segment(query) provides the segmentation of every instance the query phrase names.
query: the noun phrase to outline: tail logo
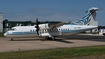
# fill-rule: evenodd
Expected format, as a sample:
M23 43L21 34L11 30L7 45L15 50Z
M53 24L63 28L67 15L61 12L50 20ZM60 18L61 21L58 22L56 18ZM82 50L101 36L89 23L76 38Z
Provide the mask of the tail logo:
M90 14L87 15L82 18L84 19L80 19L77 23L76 21L76 24L85 25L89 22L90 22L91 19L90 16L92 15ZM89 19L89 18L90 18L90 19Z

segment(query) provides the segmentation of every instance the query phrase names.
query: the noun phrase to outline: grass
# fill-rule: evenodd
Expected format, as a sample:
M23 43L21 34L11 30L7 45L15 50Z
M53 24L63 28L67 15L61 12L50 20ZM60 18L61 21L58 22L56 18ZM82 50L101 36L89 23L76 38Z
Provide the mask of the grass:
M95 46L93 47L88 47L74 48L65 48L57 49L43 50L39 50L29 51L25 51L11 52L1 52L0 55L0 59L65 59L77 57L88 56L97 56L104 55L105 58L105 46Z
M0 33L0 37L4 37L4 34L2 33Z

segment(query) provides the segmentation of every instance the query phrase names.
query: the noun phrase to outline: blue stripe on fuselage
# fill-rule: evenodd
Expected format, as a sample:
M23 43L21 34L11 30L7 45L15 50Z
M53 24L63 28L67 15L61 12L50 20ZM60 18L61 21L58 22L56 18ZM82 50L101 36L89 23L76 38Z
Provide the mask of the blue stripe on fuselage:
M12 35L20 35L31 34L36 34L36 32L12 32L11 36ZM8 32L8 34L9 34L9 33Z
M62 30L62 33L72 33L84 31L91 29L89 28L90 29L86 29L74 30Z

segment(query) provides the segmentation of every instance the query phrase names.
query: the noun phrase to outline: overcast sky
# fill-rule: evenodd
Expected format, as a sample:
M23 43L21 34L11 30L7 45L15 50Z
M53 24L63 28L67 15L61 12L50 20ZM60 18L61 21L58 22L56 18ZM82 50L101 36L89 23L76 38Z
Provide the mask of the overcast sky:
M92 7L97 7L103 9L99 11L98 10L96 20L99 21L99 25L104 25L105 27L105 0L0 0L0 12L2 12L4 16L4 19L12 20L16 21L20 20L19 21L21 20L24 21L36 21L34 20L38 17L40 21L73 21L81 19L85 14L85 11Z

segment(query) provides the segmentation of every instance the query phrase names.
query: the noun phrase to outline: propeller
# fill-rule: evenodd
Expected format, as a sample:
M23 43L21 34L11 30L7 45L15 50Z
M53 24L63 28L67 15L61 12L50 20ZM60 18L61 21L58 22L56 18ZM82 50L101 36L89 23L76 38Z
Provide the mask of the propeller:
M40 31L39 25L40 21L39 23L38 18L36 18L36 24L35 28L36 28L37 35L39 35L39 29Z

